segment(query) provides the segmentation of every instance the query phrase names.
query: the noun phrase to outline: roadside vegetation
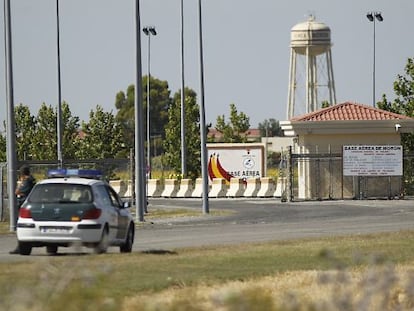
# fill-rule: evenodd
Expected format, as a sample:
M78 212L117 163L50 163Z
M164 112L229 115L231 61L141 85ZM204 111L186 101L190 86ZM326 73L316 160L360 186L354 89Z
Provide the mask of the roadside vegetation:
M2 291L0 310L57 310L65 306L65 310L264 310L412 310L414 306L414 230L404 232L271 242L267 243L165 250L153 249L131 254L112 253L103 255L95 255L87 253L52 256L32 256L13 263L0 263L0 287Z

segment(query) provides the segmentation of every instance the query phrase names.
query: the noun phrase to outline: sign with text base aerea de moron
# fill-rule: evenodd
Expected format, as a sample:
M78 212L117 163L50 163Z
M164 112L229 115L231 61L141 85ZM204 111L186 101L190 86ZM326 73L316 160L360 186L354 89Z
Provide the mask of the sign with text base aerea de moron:
M401 145L343 145L343 176L403 176L403 149Z

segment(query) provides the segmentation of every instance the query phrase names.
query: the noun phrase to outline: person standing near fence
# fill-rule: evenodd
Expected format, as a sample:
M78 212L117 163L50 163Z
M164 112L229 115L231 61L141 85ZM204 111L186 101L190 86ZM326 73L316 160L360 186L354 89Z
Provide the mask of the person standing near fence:
M19 211L21 206L26 199L35 184L35 180L33 176L31 174L29 166L25 165L20 168L20 176L18 182L18 184L16 188L15 193L17 199L18 211ZM11 254L20 254L18 245L15 249L9 252Z

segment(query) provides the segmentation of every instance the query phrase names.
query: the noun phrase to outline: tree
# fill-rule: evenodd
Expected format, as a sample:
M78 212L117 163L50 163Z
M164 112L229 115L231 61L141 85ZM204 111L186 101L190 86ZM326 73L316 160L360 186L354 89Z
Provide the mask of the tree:
M16 153L17 160L24 160L32 158L36 149L37 149L35 137L36 129L36 122L35 117L31 115L30 109L22 104L15 107L15 119L16 127L15 125L16 139Z
M134 111L135 99L135 85L129 85L126 92L121 91L117 93L115 101L115 106L118 111L116 115L116 120L120 125L122 130L123 136L123 141L125 145L126 153L127 153L129 149L134 148L135 122L135 115Z
M69 106L66 102L62 102L62 139L63 159L76 159L76 153L80 148L78 139L79 135L79 129L80 125L79 122L80 118L76 116L72 116Z
M185 111L185 140L187 176L182 176L194 179L200 176L201 170L201 163L200 120L199 107L196 102L196 93L192 90L188 88L185 88L185 101L184 105ZM167 165L171 167L177 174L181 174L181 150L180 146L181 136L181 92L175 93L173 102L168 111L168 115L169 121L166 126L165 130L164 151L165 149L164 160Z
M217 117L216 126L215 125L216 130L220 132L222 136L221 142L236 143L242 143L247 141L247 132L250 127L249 118L247 115L242 112L238 113L235 104L230 104L230 122L226 122L224 115Z
M122 129L119 123L116 122L115 117L111 112L104 112L102 107L98 105L95 111L91 110L89 116L89 122L82 122L82 129L84 133L84 137L79 137L78 142L80 146L76 152L76 157L79 159L99 159L112 158L119 154L125 147L122 140Z
M151 76L150 81L150 136L159 136L164 139L165 135L165 126L168 121L168 110L171 105L172 101L169 88L167 81L162 81ZM134 147L135 117L134 111L135 105L135 85L129 85L125 94L122 90L116 95L115 106L118 111L116 115L116 119L121 125L123 130L124 140L127 149ZM143 91L143 117L144 137L147 138L147 90L148 76L144 76L142 89ZM162 152L159 149L158 153Z
M409 58L405 67L405 73L402 75L398 75L396 80L393 85L394 91L397 96L392 103L388 101L385 94L382 97L382 101L377 103L377 107L384 110L404 115L411 117L414 117L414 58ZM402 145L406 151L414 151L414 134L404 133L401 136Z
M268 137L283 136L283 133L280 127L279 122L280 121L273 119L275 118L269 118L271 119L266 119L262 122L264 123L259 123L258 127L260 131L262 137Z
M21 143L17 142L17 149L24 147L25 142L29 138L29 148L25 148L29 151L30 158L36 160L57 160L57 109L43 102L36 117L30 115L30 110L26 107L17 110L16 119L16 124L23 123L26 132L30 133L26 128L32 126L33 130L31 134L31 138L25 133L20 134L25 138ZM79 121L79 117L72 116L68 103L63 102L61 106L62 112L62 152L63 159L75 159L75 152L79 147L76 142L76 138L78 135Z
M3 136L3 133L0 133L0 162L5 162L6 160L6 138L7 137Z

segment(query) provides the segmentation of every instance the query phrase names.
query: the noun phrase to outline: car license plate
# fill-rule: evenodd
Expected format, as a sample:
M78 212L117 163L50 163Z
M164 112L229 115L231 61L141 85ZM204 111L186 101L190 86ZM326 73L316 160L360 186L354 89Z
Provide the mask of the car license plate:
M70 232L70 228L66 227L41 227L40 230L43 233L60 233L62 234Z

